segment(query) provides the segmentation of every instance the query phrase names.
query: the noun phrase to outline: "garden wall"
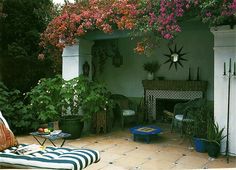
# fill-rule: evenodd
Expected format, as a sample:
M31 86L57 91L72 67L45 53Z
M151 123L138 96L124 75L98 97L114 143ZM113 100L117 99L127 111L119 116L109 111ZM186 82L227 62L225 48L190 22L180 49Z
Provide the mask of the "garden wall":
M178 71L175 70L174 65L169 71L169 64L162 64L168 59L162 54L169 54L169 50L167 45L168 41L162 41L159 45L149 57L142 55L135 54L133 49L135 48L135 42L130 40L129 38L125 38L119 39L119 47L121 54L123 57L123 65L117 68L112 65L112 58L107 59L104 69L103 73L99 74L99 79L107 83L109 89L114 93L119 93L134 98L143 96L143 89L141 81L146 78L146 73L143 68L143 64L149 61L158 60L161 65L161 69L157 72L156 76L164 76L168 80L187 80L188 78L189 66L191 70L191 76L193 80L196 80L197 71L197 67L201 68L200 69L200 80L204 80L208 81L208 87L207 96L208 100L214 100L214 72L213 49L213 36L207 26L198 21L193 20L183 24L183 28L182 33L178 34L178 38L174 40L174 44L176 44L178 49L183 46L182 52L188 53L182 58L186 58L189 61L183 61L183 68L178 65Z

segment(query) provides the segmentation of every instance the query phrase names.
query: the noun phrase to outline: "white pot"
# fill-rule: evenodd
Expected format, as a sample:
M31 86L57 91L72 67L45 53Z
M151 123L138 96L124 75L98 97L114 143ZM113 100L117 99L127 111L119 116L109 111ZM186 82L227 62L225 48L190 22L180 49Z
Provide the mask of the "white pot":
M147 80L153 80L154 78L154 73L148 72L147 75Z

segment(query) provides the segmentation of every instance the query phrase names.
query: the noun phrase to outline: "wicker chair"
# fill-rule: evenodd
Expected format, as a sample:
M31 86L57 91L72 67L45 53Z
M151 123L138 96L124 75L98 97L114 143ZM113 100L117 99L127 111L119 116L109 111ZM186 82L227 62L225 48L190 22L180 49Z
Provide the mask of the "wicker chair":
M115 103L115 106L113 110L114 114L114 121L116 120L120 120L121 126L123 128L127 122L131 122L136 123L137 121L136 109L134 105L126 96L119 94L112 94L111 97ZM114 125L114 122L113 123Z
M172 121L171 129L171 133L176 125L176 124L180 126L181 131L181 135L182 137L184 130L185 132L185 125L189 125L188 124L193 122L194 121L190 114L187 113L190 113L192 109L193 110L198 109L202 107L206 104L206 99L200 98L196 98L198 99L191 100L185 103L177 103L174 107L174 113Z

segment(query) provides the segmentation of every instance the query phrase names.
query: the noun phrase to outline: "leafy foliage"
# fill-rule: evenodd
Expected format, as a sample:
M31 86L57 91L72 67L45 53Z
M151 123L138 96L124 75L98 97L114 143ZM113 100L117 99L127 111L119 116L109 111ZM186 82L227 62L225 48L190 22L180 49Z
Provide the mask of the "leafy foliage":
M220 129L218 124L213 121L215 120L211 120L208 122L207 133L207 138L209 142L214 142L218 144L219 146L221 141L221 140L225 138L227 136L223 136L223 134L224 128Z
M85 98L83 101L83 106L84 112L89 113L88 115L93 115L93 113L98 113L96 112L104 111L109 113L113 107L114 105L113 101L110 98L111 93L109 92L103 84L97 82L93 82L90 87L90 93Z
M23 102L23 97L22 93L18 90L9 90L1 81L0 84L0 107L2 112L4 116L7 120L12 130L17 133L21 133L28 132L38 127L38 122L36 119L34 112L30 113L28 108Z
M43 123L55 120L59 117L59 113L61 113L61 98L60 93L62 85L62 79L59 75L54 78L45 78L41 79L38 83L31 91L27 93L27 98L30 102L28 106L29 109L31 113L35 113L37 115L37 119L42 121Z
M54 66L52 56L43 61L38 60L38 55L42 49L38 45L40 41L40 35L45 29L52 16L53 5L51 0L39 0L35 1L29 0L6 0L2 3L3 7L2 11L5 15L5 17L1 18L1 44L0 71L2 74L2 79L4 83L10 88L15 88L20 90L24 92L29 91L32 86L36 85L38 81L41 77L45 77L52 76L57 71ZM58 56L58 53L53 54Z
M236 1L234 0L204 0L206 1L202 1L200 5L200 12L202 17L202 21L206 23L209 23L210 26L213 26L225 24L234 25L236 22L235 13L236 15Z
M196 137L206 139L207 137L207 126L209 121L212 120L213 120L213 110L209 107L211 106L204 105L204 106L197 109L193 109L187 114L191 116L194 121L193 132L193 136Z
M146 63L143 65L144 70L150 72L151 73L155 73L160 67L159 63L157 61L154 61Z
M103 109L110 104L108 98L108 92L102 84L98 83L93 83L83 76L78 77L67 81L62 79L61 76L57 76L54 78L44 78L39 81L38 85L34 87L31 91L27 93L27 98L30 102L29 107L28 105L29 110L33 113L34 112L38 120L44 123L50 121L56 120L61 116L82 116L82 120L87 120L91 118L92 113L96 112L100 109ZM81 115L80 109L84 109L83 115Z
M80 112L79 112L83 105L83 102L88 95L90 91L90 83L88 79L83 76L79 76L79 77L66 81L64 81L60 92L61 100L62 112L62 116L66 116L70 115L75 116L80 114ZM90 117L85 111L83 114L83 118L84 120L90 118Z

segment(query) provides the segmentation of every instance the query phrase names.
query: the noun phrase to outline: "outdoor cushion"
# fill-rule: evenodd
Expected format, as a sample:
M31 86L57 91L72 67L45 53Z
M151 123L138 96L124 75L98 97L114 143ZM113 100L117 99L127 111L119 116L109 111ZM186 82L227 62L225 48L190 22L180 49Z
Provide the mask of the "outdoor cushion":
M186 121L186 122L189 121L193 121L193 119L186 118L183 120L183 116L185 115L175 115L175 119L179 121Z
M16 147L12 147L12 148L5 150L3 151L5 152L0 152L0 166L8 167L21 168L27 168L60 169L64 169L79 170L83 169L89 165L97 162L100 160L100 156L98 151L87 149L76 149L66 148L48 147L47 146L45 150L38 151L34 153L27 155L20 155L11 151L15 151ZM19 147L28 146L26 145L20 145Z
M97 162L100 160L100 156L99 152L94 150L88 149L76 149L68 148L46 147L46 149L35 152L28 155L19 155L19 154L15 152L17 148L18 147L22 147L27 146L26 144L22 144L16 147L11 147L2 151L0 151L0 169L3 165L3 167L12 168L32 168L55 169L62 169L79 170L83 169L89 165ZM10 132L14 136L10 129L7 128L4 124L8 124L0 112L0 120L2 120L0 124L1 124L5 127L4 131L8 130L8 135ZM2 139L1 135L0 137L0 141Z
M16 140L14 135L11 130L8 129L3 122L0 122L0 151L2 151L8 148L13 146L17 146L18 144L17 140Z
M123 110L123 116L130 116L135 115L135 111L133 110Z
M4 117L3 116L1 110L0 113L0 122L3 122L8 129L10 129L8 124Z

